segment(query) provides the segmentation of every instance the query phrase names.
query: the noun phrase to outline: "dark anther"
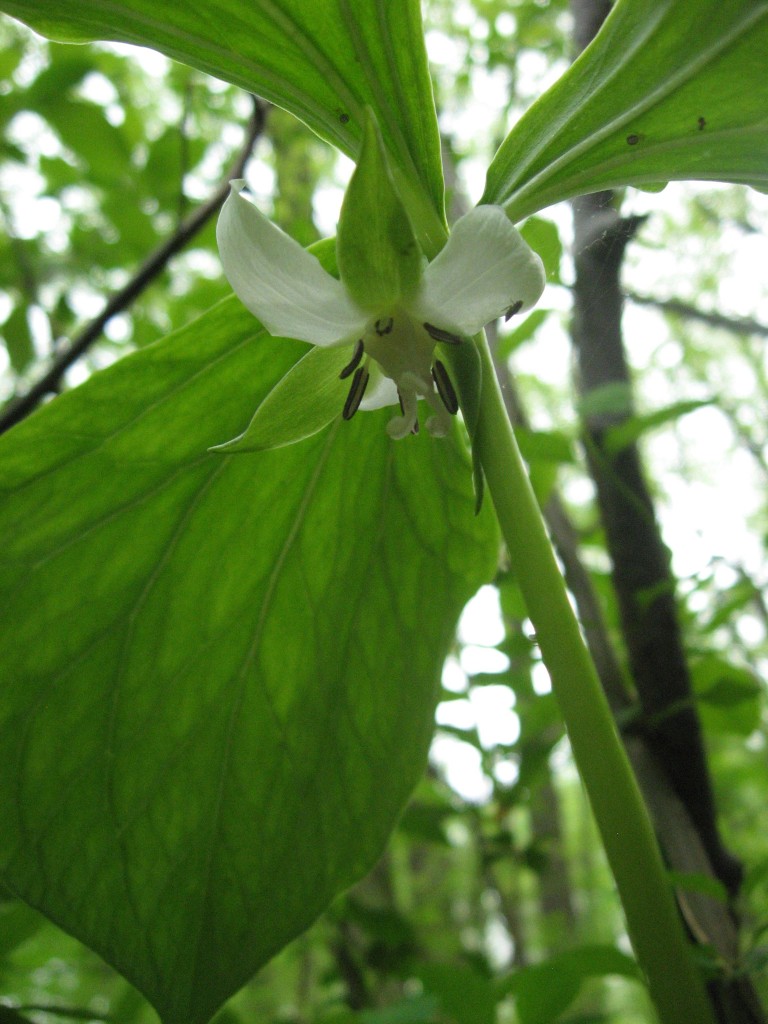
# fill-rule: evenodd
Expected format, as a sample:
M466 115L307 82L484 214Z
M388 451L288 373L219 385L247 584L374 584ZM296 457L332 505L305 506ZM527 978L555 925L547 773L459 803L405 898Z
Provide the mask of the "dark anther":
M374 328L378 336L383 336L391 332L393 328L394 322L393 318L382 319L375 321Z
M366 366L360 366L355 372L349 392L343 408L342 414L343 420L350 420L358 409L364 396L369 379L370 374Z
M505 322L507 321L521 310L523 305L523 300L518 300L518 301L509 306L505 312L504 317Z
M364 347L362 339L359 339L356 343L353 355L350 361L339 374L339 379L343 380L350 376L358 366L362 358L364 351Z
M447 411L453 416L457 413L459 406L458 400L454 389L445 367L441 362L436 360L432 368L432 376L439 395Z
M455 334L439 328L429 323L424 323L423 326L432 339L438 342L442 342L454 345L461 344L462 340L461 336Z

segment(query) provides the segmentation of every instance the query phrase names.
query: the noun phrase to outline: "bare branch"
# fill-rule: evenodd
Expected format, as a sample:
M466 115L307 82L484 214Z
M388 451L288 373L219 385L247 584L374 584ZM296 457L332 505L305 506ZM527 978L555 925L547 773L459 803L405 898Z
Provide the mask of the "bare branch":
M768 325L751 318L736 317L714 312L703 311L688 303L674 299L661 299L625 290L624 294L625 298L637 305L651 306L664 312L704 323L710 326L724 329L737 334L768 336Z

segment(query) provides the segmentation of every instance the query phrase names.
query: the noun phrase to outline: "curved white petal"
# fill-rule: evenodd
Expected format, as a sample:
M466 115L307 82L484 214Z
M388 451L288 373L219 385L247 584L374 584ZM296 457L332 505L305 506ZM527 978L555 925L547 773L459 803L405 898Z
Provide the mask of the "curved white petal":
M394 381L384 375L379 369L377 364L372 361L369 365L370 373L370 378L366 392L360 406L362 410L370 411L389 406L398 404L398 397L397 388Z
M516 312L525 311L536 303L545 286L545 272L540 258L527 244L499 206L483 205L475 208L457 221L444 248L425 270L420 292L408 309L423 322L461 334L473 335L490 321L507 313L511 307L517 306Z
M264 216L241 192L245 185L243 180L231 181L231 191L221 210L217 226L217 241L224 271L237 296L273 335L293 338L324 346L342 343L363 332L367 316L352 302L342 284L323 269L318 260Z

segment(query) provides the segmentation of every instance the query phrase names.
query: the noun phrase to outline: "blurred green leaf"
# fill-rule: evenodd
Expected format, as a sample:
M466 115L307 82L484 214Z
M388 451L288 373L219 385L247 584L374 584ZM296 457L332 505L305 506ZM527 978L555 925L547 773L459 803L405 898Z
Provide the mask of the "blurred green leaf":
M606 450L611 453L616 453L633 444L645 433L674 421L694 411L711 406L716 403L716 399L678 401L649 413L633 415L623 422L611 427L605 432L604 441Z
M458 964L446 964L433 963L414 966L412 973L422 982L426 995L432 995L437 999L441 1017L455 1024L495 1024L497 995L491 981L471 968Z
M563 247L557 226L554 222L544 218L534 216L527 219L520 229L522 235L528 244L538 253L544 264L547 282L561 283L560 268L563 251Z
M719 733L732 733L743 736L751 734L760 724L762 701L762 686L751 670L732 664L718 654L711 654L694 660L691 666L691 676L697 703L704 727Z
M594 945L580 947L554 956L542 963L530 966L516 972L499 983L500 994L513 994L520 1024L550 1024L569 1008L578 994L584 981L591 977L618 976L640 981L641 975L636 961L612 946Z
M575 457L572 440L563 431L541 431L517 426L515 432L521 453L527 462L574 463Z
M702 873L671 871L667 872L671 883L677 888L687 891L701 893L727 904L729 899L726 887L718 879Z
M23 372L29 365L33 359L35 354L34 346L27 318L27 308L23 305L17 305L12 311L2 326L2 335L13 370L18 373Z
M107 120L104 109L99 105L81 100L72 100L62 96L58 102L52 102L45 107L44 115L66 146L85 161L91 182L119 190L122 183L131 177L130 149L121 131Z
M532 337L550 314L551 310L539 309L534 309L514 331L501 333L496 350L498 357L502 359L506 358L521 345Z

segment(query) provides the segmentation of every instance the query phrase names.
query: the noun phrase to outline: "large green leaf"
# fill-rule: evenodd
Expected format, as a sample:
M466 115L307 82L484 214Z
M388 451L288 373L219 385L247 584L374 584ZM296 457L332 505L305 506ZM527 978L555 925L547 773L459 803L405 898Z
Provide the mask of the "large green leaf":
M23 21L42 34L62 41L117 40L151 47L171 57L269 99L297 115L318 134L355 158L363 137L366 104L373 109L403 188L404 198L426 247L442 238L443 184L438 130L424 44L419 0L195 0L194 4L168 0L0 0L0 10Z
M470 467L462 446L422 435L393 443L384 433L388 410L336 422L302 444L249 456L208 453L208 447L242 430L255 406L304 348L269 338L235 300L229 298L189 327L100 373L5 435L0 444L0 603L2 607L0 715L0 865L8 887L101 953L145 993L168 1024L201 1023L264 962L311 921L333 896L370 869L425 762L442 659L463 602L492 571L496 537L490 516L474 517Z
M714 179L768 188L768 2L759 0L619 0L594 41L560 80L525 114L504 142L489 169L483 202L508 204L516 219L572 196L628 184L643 185L675 179Z

